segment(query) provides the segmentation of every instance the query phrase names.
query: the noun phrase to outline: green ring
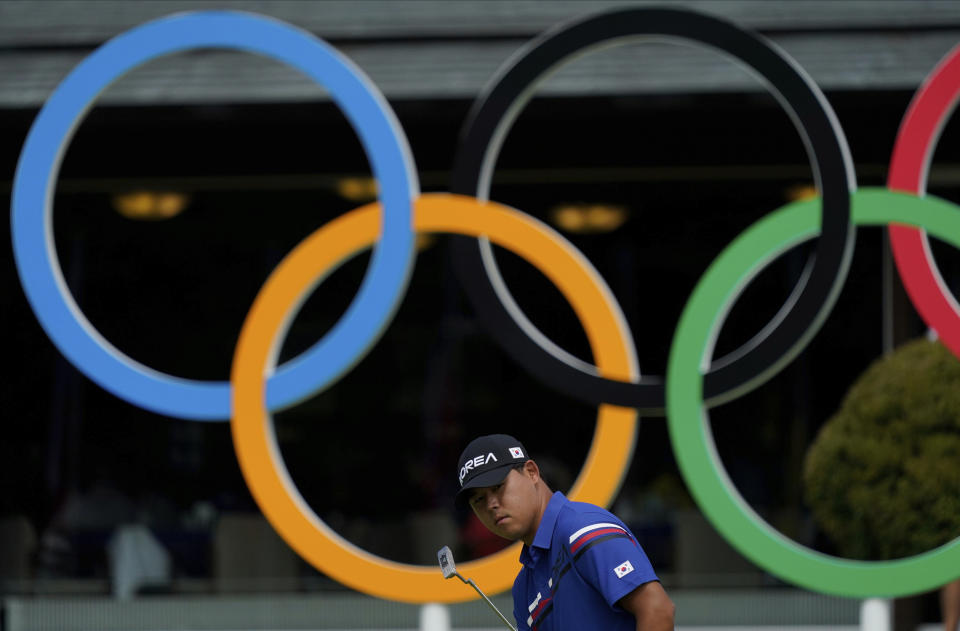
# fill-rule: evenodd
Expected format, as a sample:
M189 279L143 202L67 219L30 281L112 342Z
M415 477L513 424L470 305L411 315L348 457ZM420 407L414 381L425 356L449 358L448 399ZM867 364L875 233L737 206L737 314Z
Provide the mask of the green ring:
M768 525L742 498L729 479L718 456L703 401L703 375L712 357L714 342L729 309L751 278L773 259L795 245L820 234L819 199L786 205L750 227L718 256L696 286L682 314L670 353L667 375L667 416L671 440L682 474L699 508L724 538L753 563L784 580L810 590L847 597L898 597L932 590L960 576L960 537L928 552L908 558L889 561L856 561L825 555L794 542ZM893 222L924 228L928 233L960 248L960 213L954 204L935 197L922 198L873 187L852 194L852 222L857 225L883 225Z

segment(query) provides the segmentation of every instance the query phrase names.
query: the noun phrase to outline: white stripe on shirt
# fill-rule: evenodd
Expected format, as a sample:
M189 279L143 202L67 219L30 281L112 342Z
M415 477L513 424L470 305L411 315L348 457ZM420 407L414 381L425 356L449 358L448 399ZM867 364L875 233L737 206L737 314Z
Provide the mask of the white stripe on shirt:
M528 609L529 612L533 612L539 603L542 597L541 593L539 591L537 595L537 596L534 600L534 601L529 604Z
M611 523L598 523L582 528L569 537L569 543L572 544L577 538L590 531L601 528L612 527L623 530L623 528L617 524Z

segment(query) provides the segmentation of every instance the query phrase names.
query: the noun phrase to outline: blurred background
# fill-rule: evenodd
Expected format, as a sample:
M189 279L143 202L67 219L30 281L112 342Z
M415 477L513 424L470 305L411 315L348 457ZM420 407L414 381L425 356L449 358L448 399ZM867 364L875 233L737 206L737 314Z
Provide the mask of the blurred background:
M350 125L320 87L278 62L238 52L197 50L146 63L113 84L82 120L63 160L54 203L54 238L67 286L90 321L116 348L155 370L191 379L228 380L236 338L253 297L282 257L319 226L377 196L366 157ZM0 444L0 583L3 629L280 629L417 628L422 610L354 594L301 561L264 521L240 473L227 423L200 423L158 416L120 400L89 381L62 357L44 333L25 299L9 247L4 247L0 278L7 353L2 380L4 431ZM551 224L587 256L614 291L633 333L643 374L663 374L676 322L689 294L709 264L744 228L790 201L815 196L811 165L794 124L763 84L737 64L705 48L662 41L627 44L578 57L540 86L504 141L489 196ZM480 433L507 432L523 440L555 489L566 491L580 470L593 433L596 409L540 383L515 364L482 328L453 272L444 236L422 235L411 283L395 319L370 354L332 388L276 416L277 440L293 479L314 512L350 542L390 560L433 565L438 547L449 543L463 562L501 547L471 516L453 511L456 461L464 444ZM501 64L538 33L567 19L611 7L646 6L643 2L334 1L188 2L0 1L0 200L8 208L17 159L32 121L57 84L103 41L149 19L184 10L233 7L282 19L321 36L352 59L384 93L408 136L423 191L444 191L468 109ZM893 271L884 230L860 228L851 270L834 311L806 350L766 385L710 412L718 449L730 478L753 508L790 538L829 554L845 554L805 500L804 462L817 435L867 366L926 331ZM825 93L847 136L860 186L882 186L901 117L926 74L960 41L960 4L954 2L758 1L673 2L722 16L768 37L796 59ZM692 502L676 467L664 418L643 417L633 461L612 508L636 533L677 605L680 626L838 627L859 625L860 602L799 591L751 564L725 543ZM762 329L794 288L812 249L805 245L773 261L737 301L718 340L717 356L736 349ZM580 322L548 281L516 255L497 251L504 278L529 318L556 343L587 362L592 359ZM281 361L306 350L337 321L355 294L369 260L365 253L342 266L308 298L282 346ZM950 119L944 128L929 175L929 192L960 202L960 123ZM939 623L936 593L897 601L898 629ZM932 238L933 253L948 286L960 293L960 254ZM494 628L495 618L475 603L450 607L455 628Z

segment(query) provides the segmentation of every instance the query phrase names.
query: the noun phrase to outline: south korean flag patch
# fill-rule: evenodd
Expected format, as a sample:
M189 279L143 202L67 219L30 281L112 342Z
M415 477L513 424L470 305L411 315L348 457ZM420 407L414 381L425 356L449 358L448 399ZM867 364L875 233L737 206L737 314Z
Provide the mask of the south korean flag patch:
M632 564L627 560L622 563L613 569L618 579L622 579L626 575L634 571Z
M519 447L510 447L509 451L511 455L514 459L521 459L524 457L522 449Z

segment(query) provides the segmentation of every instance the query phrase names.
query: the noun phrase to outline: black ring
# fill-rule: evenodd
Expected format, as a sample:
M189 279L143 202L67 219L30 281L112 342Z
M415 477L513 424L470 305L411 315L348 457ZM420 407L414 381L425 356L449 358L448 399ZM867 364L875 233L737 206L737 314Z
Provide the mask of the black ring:
M850 225L850 195L857 185L843 132L822 92L792 59L759 36L721 19L688 10L661 8L639 8L602 13L558 26L536 38L505 65L475 103L461 133L451 179L451 192L487 199L489 180L503 139L538 82L570 56L609 40L642 36L670 36L698 42L725 52L760 75L792 118L806 145L822 200L822 232L804 278L771 324L739 349L715 362L705 376L704 397L708 405L717 405L759 386L802 350L819 327L835 301L850 264L855 234ZM484 266L481 248L490 248L488 241L454 236L451 244L456 272L486 329L509 354L537 378L554 388L591 403L607 403L636 408L647 414L663 414L666 392L661 378L643 378L637 384L607 379L557 358L526 334L504 305Z

